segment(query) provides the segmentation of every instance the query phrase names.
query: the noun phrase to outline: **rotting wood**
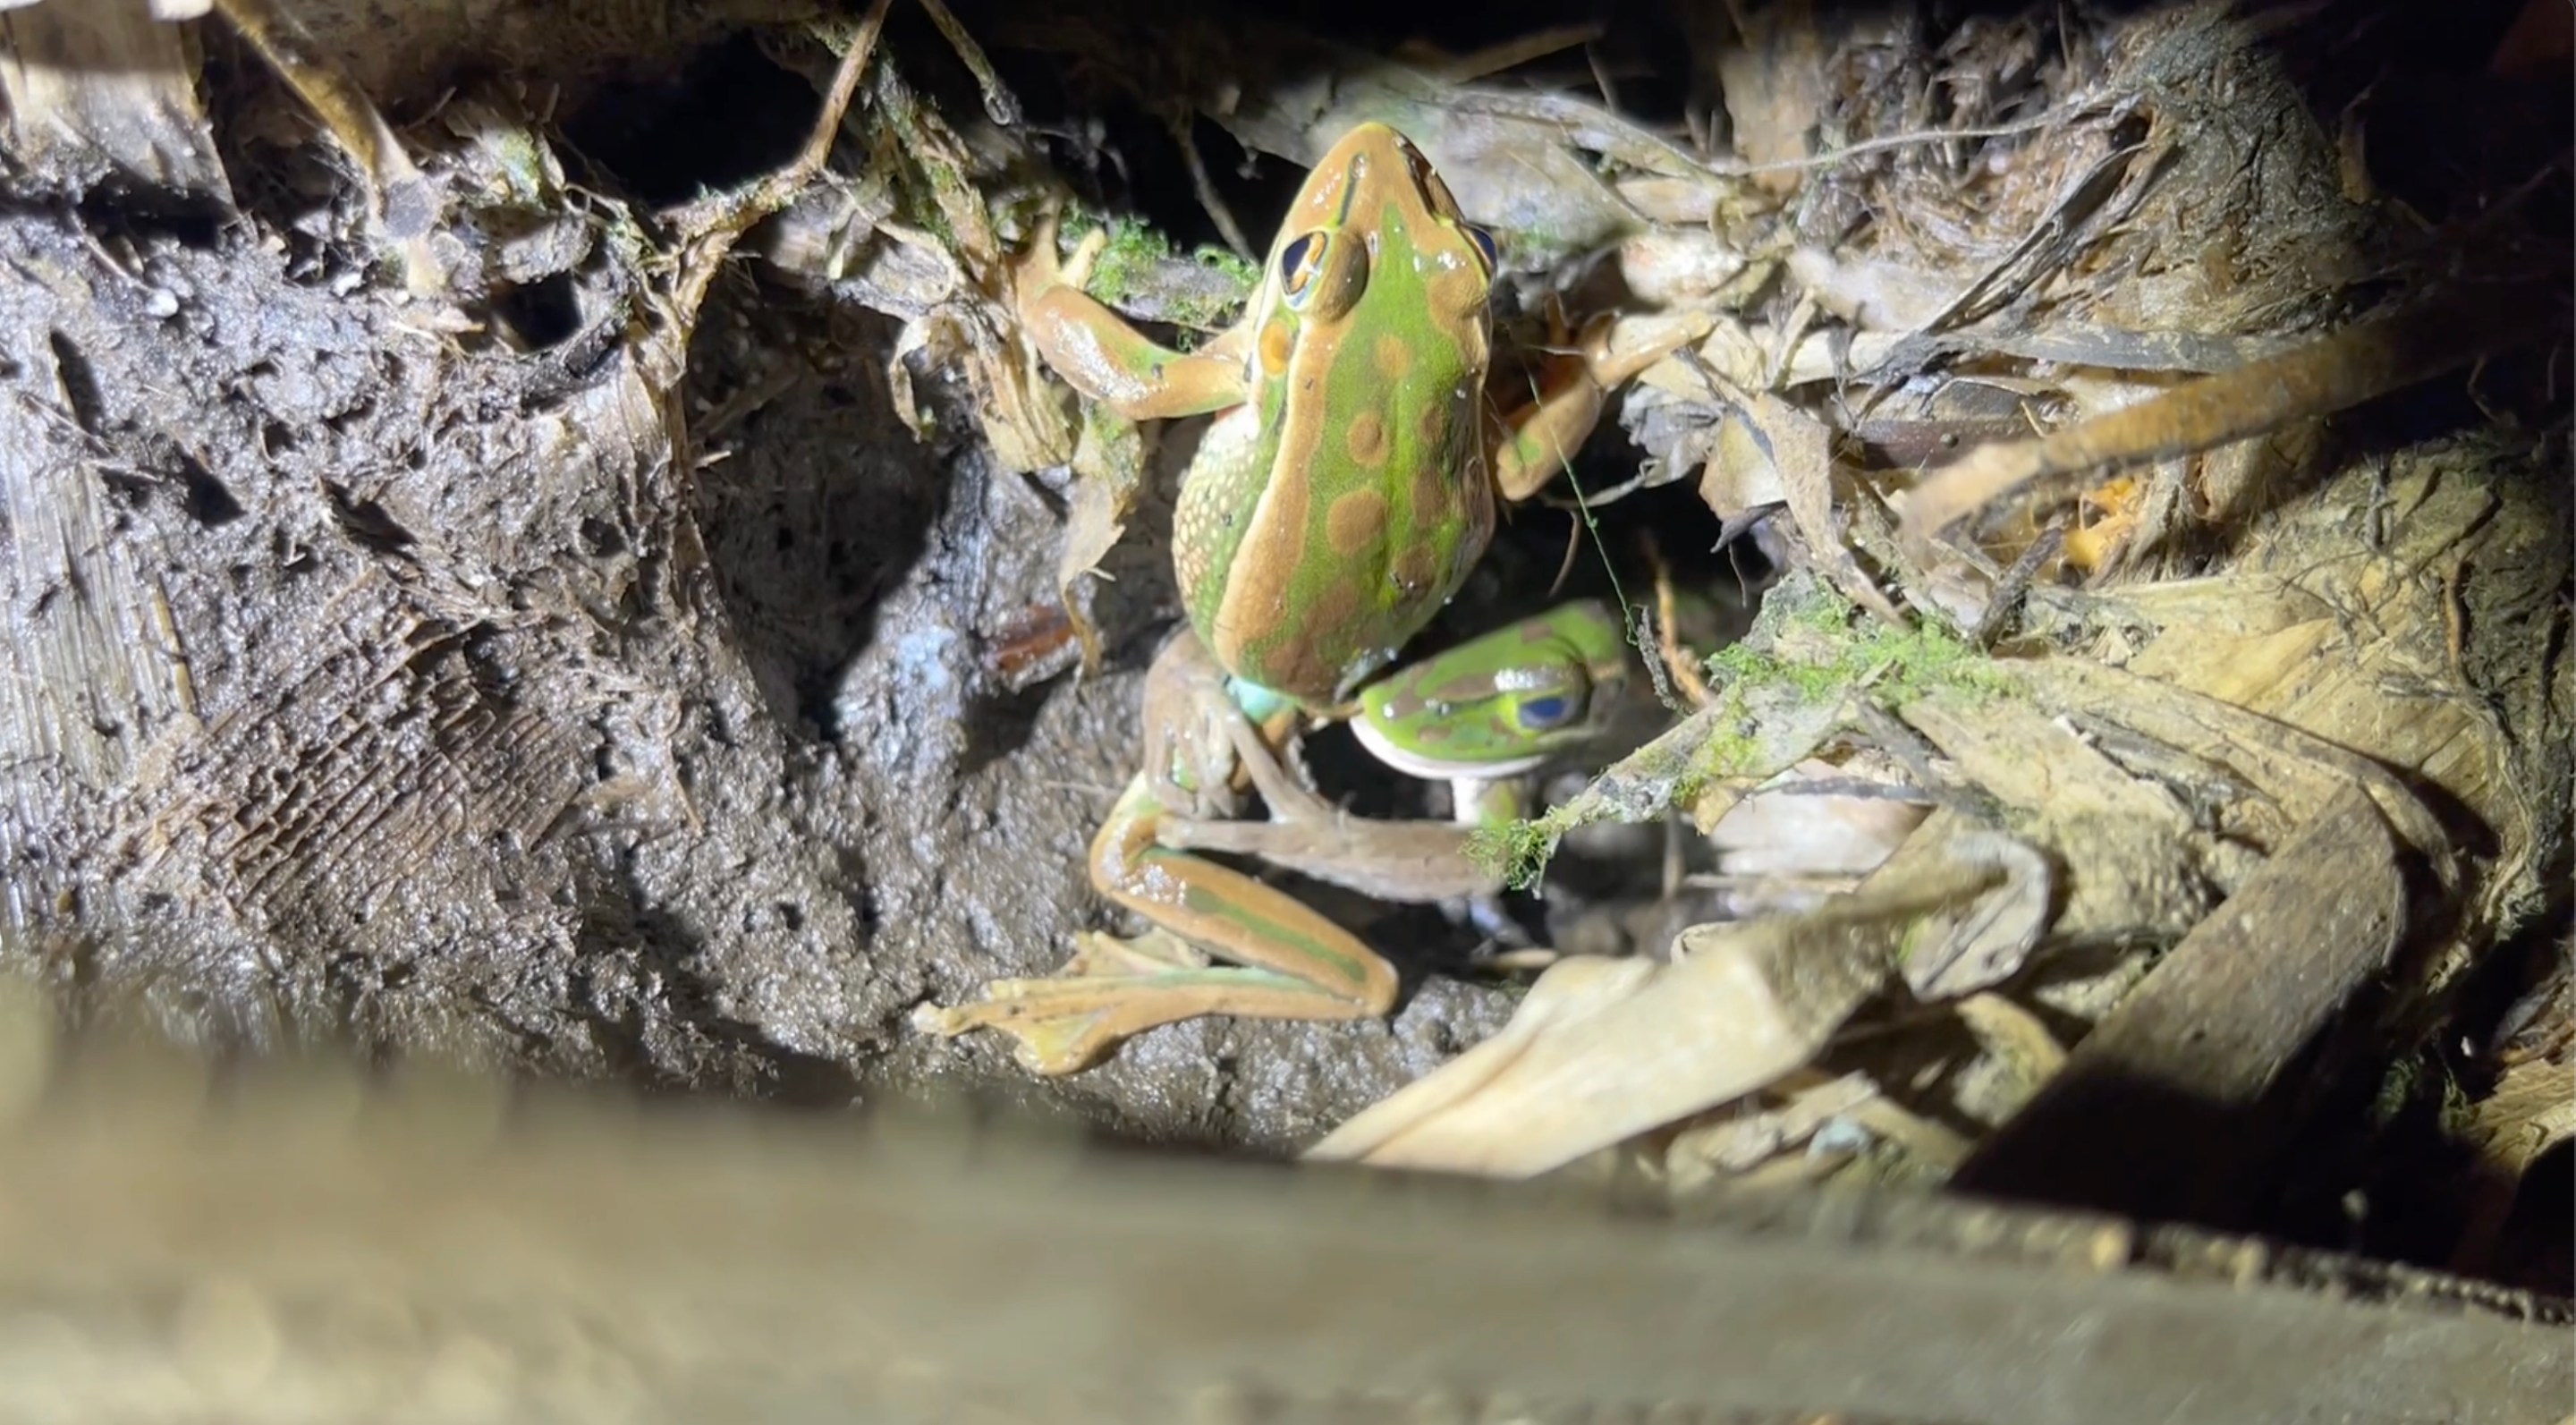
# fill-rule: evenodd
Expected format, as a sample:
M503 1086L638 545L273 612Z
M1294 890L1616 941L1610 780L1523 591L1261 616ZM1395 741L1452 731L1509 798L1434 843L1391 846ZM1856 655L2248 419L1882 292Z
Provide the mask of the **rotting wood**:
M82 171L102 167L146 189L228 205L234 198L198 98L192 37L168 22L182 7L164 4L158 16L137 0L84 0L20 7L0 17L0 90L7 96L9 157L37 171Z
M2241 1210L2281 1148L2280 1120L2296 1095L2288 1070L2305 1060L2396 953L2408 921L2396 846L2370 795L2355 786L2338 795L2300 838L2258 870L2245 887L2205 918L2069 1056L2065 1069L1961 1167L1952 1184L1960 1189L2092 1208L2224 1223Z

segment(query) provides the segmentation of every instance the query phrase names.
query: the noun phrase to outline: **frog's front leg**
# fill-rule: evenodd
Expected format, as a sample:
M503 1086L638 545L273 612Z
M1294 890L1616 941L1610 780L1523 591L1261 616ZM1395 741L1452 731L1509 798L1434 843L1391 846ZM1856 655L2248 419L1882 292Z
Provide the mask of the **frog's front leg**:
M1182 353L1150 340L1116 313L1081 290L1083 280L1106 241L1105 230L1087 235L1070 262L1059 262L1055 221L1051 216L1038 222L1029 249L1013 266L1014 301L1021 326L1048 365L1076 389L1130 420L1165 419L1201 414L1239 404L1245 399L1244 337L1238 330L1221 334L1195 352Z
M1351 816L1296 782L1265 742L1236 733L1236 758L1262 795L1270 820L1250 822L1170 815L1157 824L1160 843L1169 848L1245 854L1381 900L1420 903L1496 897L1502 883L1469 858L1465 849L1474 826L1519 814L1508 785L1461 779L1458 789L1462 810L1473 809L1473 821L1383 820ZM1500 802L1487 801L1488 789L1503 796Z
M1540 367L1528 400L1499 415L1492 443L1491 465L1499 491L1506 501L1518 502L1534 494L1564 469L1595 427L1611 392L1670 353L1707 333L1705 323L1686 323L1632 352L1616 353L1611 342L1615 321L1606 314L1590 323L1575 349L1561 353Z

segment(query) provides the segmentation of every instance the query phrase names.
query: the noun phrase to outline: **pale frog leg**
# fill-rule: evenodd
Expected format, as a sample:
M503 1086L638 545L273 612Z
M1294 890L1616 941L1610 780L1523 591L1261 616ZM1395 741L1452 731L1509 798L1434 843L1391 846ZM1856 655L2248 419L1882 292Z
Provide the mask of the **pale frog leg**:
M1248 393L1241 337L1229 333L1188 354L1151 341L1104 304L1084 293L1078 283L1106 236L1096 232L1086 239L1070 264L1059 265L1055 224L1052 217L1040 220L1027 253L1014 263L1014 298L1021 327L1049 366L1080 392L1129 420L1164 419L1203 414L1243 403Z
M1500 417L1491 457L1494 479L1504 501L1516 503L1529 498L1560 473L1597 424L1610 392L1674 351L1696 339L1689 327L1628 354L1615 353L1609 344L1614 321L1606 315L1589 323L1578 350L1557 356L1542 367L1532 398Z
M1372 819L1351 816L1295 781L1267 743L1250 734L1248 727L1234 734L1236 758L1262 795L1272 819L1264 823L1167 816L1157 824L1158 839L1165 847L1246 854L1390 902L1424 903L1498 894L1500 880L1477 867L1464 852L1472 827L1453 821Z
M1351 934L1288 895L1241 873L1156 844L1155 832L1164 812L1142 775L1135 779L1092 843L1090 861L1093 883L1107 897L1148 917L1154 924L1238 964L1232 966L1155 968L1130 957L1115 963L1093 953L1079 953L1057 978L992 981L977 1002L955 1007L924 1006L913 1015L915 1027L946 1037L988 1027L1017 1039L1019 1060L1032 1071L1053 1076L1080 1070L1122 1040L1153 1027L1211 1014L1309 1020L1380 1018L1392 1008L1399 985L1395 968Z

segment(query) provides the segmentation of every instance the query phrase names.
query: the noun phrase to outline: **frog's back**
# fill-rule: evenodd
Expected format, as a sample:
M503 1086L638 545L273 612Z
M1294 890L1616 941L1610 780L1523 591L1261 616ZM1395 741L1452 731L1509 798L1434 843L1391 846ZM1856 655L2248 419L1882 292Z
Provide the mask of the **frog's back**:
M1366 350L1341 350L1314 389L1285 391L1284 429L1315 433L1301 459L1284 459L1264 478L1234 461L1215 461L1224 474L1191 481L1176 517L1185 527L1240 521L1239 539L1210 541L1235 555L1222 581L1207 567L1180 566L1181 590L1200 638L1233 674L1310 704L1332 701L1386 662L1455 594L1494 530L1494 493L1481 446L1481 364L1423 358L1415 347L1381 337ZM1248 441L1253 421L1228 419L1208 429L1208 442Z
M1302 333L1295 381L1276 383L1265 395L1275 409L1240 408L1212 425L1176 516L1224 560L1183 561L1178 572L1194 626L1220 662L1236 675L1309 703L1333 701L1387 661L1454 593L1491 537L1495 499L1482 447L1482 383L1486 360L1482 276L1427 259L1383 264L1370 278L1371 320ZM1258 450L1263 430L1278 433L1272 450Z

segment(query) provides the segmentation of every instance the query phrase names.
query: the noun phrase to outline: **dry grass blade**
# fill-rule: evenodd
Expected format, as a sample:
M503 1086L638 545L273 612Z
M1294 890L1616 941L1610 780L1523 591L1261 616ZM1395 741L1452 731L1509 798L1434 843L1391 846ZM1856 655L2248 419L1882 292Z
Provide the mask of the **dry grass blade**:
M2554 293L2517 287L2487 287L2445 300L2424 300L2399 315L2375 321L2033 440L1983 447L1917 486L1906 498L1902 524L1910 538L1925 539L2036 479L2205 451L2306 419L2329 415L2558 329L2565 318Z

